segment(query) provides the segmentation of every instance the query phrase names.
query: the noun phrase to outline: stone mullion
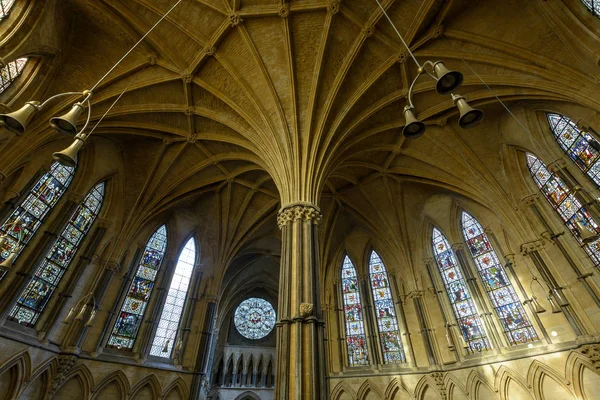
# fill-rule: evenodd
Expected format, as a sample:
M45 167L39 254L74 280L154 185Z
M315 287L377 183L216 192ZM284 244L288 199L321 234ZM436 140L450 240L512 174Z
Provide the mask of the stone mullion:
M123 280L119 294L114 303L110 311L99 342L96 348L96 353L101 353L103 348L106 346L111 333L119 313L120 309L131 284L133 277L137 270L138 264L142 256L143 248L138 247L129 267L128 272L120 278ZM102 291L102 299L114 272L105 270L103 280L103 285L107 285L100 288ZM102 300L97 297L97 301L101 304Z
M318 224L320 220L320 210L315 206L304 202L284 207L278 214L278 224L282 232L282 255L279 297L279 310L280 320L277 325L277 358L274 366L276 371L275 400L299 399L320 399L326 397L324 364L323 331L324 326L320 304L320 298L318 258Z
M480 276L478 272L474 272L467 258L464 253L464 246L461 244L454 244L452 247L470 292L473 300L480 314L481 320L487 333L488 339L493 349L498 353L500 348L507 345L506 339L503 330L499 329L496 320L493 316L494 311L490 311L487 301L489 301L487 294L482 292L477 283L476 276Z
M408 324L404 310L404 297L399 290L397 280L395 274L390 273L388 276L393 284L392 287L398 300L395 302L396 306L397 315L400 316L400 322L404 331L401 335L405 337L405 344L403 342L404 352L406 359L407 364L412 365L416 364L415 360L416 360L412 343L411 334L408 327Z
M438 365L438 362L433 342L435 340L432 336L432 330L428 323L426 312L424 308L423 295L423 291L414 292L411 296L415 307L417 319L419 323L421 333L430 366Z
M193 319L197 306L198 299L195 294L199 293L200 285L203 275L203 271L201 270L199 265L195 265L193 270L192 283L188 288L188 293L185 301L179 326L181 332L180 334L180 338L182 342L181 351L173 357L179 365L183 364L183 355L188 343L189 335L191 331ZM203 330L203 334L209 331Z
M154 337L159 323L161 311L163 309L168 293L169 287L177 262L169 256L162 262L167 264L159 268L159 273L155 282L155 286L148 307L145 311L145 317L144 322L138 331L137 339L133 351L139 349L139 359L146 360L149 355ZM176 344L177 336L177 330L173 343L172 353L173 351Z
M450 333L449 340L450 340L449 345L450 350L454 350L458 359L462 360L464 354L459 349L458 343L462 343L462 340L456 338L454 330L450 328L456 325L459 334L463 335L461 329L455 317L454 311L447 297L444 285L438 281L439 274L436 263L437 262L430 258L425 260L426 269L434 290L437 303L442 315L444 326L446 329L446 334ZM447 298L443 301L441 297Z
M375 308L372 293L370 293L370 282L368 276L360 275L359 278L359 290L361 290L361 294L363 301L364 312L363 315L363 321L365 324L365 335L372 358L372 365L378 368L383 364L383 361L378 333L379 331Z
M45 332L44 339L48 337L62 309L72 295L85 269L91 262L95 252L106 231L106 226L99 225L95 230L87 235L89 241L86 247L77 261L70 269L73 271L69 277L64 287L63 291L59 293L58 299L47 311L48 316L44 321L39 331ZM86 303L90 310L95 306L94 302L91 298ZM86 296L87 292L81 294Z
M54 242L58 236L57 232L63 229L81 201L81 196L72 194L61 208L58 216L47 230L43 232L43 236L39 241L36 246L24 249L22 255L27 257L19 257L16 262L11 271L16 270L16 275L7 287L6 291L0 296L3 300L0 304L0 309L3 309L0 319L5 320L10 310L28 284L36 270L44 259ZM3 279L6 283L7 276ZM24 266L18 269L18 265ZM55 211L59 209L55 207Z
M586 209L597 223L600 223L600 210L598 203L593 194L586 190L584 190L577 180L566 167L566 163L564 159L559 159L549 164L548 169L557 175L562 180L577 199Z
M589 283L587 279L593 276L593 272L583 273L577 264L572 258L563 244L560 237L563 233L557 234L554 233L550 225L541 212L536 203L536 202L539 197L538 195L531 195L526 197L522 200L524 204L529 206L532 211L547 231L550 239L558 248L569 265L576 275L578 279L592 298L597 307L600 307L600 297L597 292L597 289L593 285Z
M213 335L214 323L216 315L216 301L207 301L204 321L199 341L198 350L194 371L195 375L192 382L192 387L191 392L195 395L191 398L200 399L207 393L202 394L201 392L203 388L207 388L213 383L207 378L211 376L210 366L211 364L213 345ZM186 349L185 342L181 349Z
M344 354L346 354L346 360L349 360L347 344L347 330L345 322L345 314L343 310L344 305L342 288L340 283L337 280L333 287L334 293L334 303L333 308L336 324L338 334L333 336L330 332L330 337L337 337L336 344L338 347L338 361L341 369L344 370L348 362L344 362ZM364 326L364 309L363 311L363 328ZM366 330L365 332L365 341L366 339ZM333 346L332 340L330 341Z

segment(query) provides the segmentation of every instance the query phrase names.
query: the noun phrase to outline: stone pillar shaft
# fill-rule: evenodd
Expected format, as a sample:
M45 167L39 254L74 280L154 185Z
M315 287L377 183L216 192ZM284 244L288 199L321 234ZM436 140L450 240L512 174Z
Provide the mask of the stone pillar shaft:
M277 348L275 394L275 400L304 399L318 400L327 397L324 378L325 372L324 325L320 303L320 282L318 258L318 226L321 216L320 211L314 204L298 203L284 207L278 214L278 224L282 232L282 250L279 292L277 334Z

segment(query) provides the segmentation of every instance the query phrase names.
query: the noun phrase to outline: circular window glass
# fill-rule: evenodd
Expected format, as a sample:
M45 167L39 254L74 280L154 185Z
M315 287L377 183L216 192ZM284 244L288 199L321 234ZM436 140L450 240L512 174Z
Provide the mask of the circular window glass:
M251 339L260 339L268 335L275 325L276 321L275 311L272 305L266 300L259 298L248 298L239 304L234 315L234 323L239 333L246 338Z

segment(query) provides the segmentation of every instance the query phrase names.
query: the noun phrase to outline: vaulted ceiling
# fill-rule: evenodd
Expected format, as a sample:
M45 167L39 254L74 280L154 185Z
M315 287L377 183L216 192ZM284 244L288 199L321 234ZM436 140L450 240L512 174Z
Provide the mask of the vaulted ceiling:
M480 178L500 193L500 136L497 119L502 108L463 59L510 105L517 101L542 99L576 103L599 110L597 66L569 42L568 31L557 23L553 11L557 2L438 0L383 0L383 5L419 60L444 60L449 68L462 71L466 78L459 92L487 113L486 122L473 131L460 131L451 97L436 94L432 80L421 79L415 87L415 102L419 116L429 127L423 138L407 142L401 134L406 93L417 69L374 0L183 0L162 24L100 85L93 98L93 122L97 120L125 87L129 89L96 130L97 140L112 140L124 149L124 162L131 187L140 187L152 171L151 196L146 212L155 213L210 191L236 187L251 196L236 205L249 213L272 214L279 199L281 205L295 201L320 202L323 195L334 199L367 221L375 204L360 200L365 194L365 185L385 177L416 193L421 185L431 185L483 200ZM66 0L53 3L53 15L63 15L64 25L51 28L59 39L43 48L54 54L52 76L46 82L45 95L91 87L175 1L171 0ZM46 118L40 118L24 153L58 137L46 128ZM67 100L47 112L48 116L70 107ZM373 197L382 185L371 185ZM264 197L255 205L253 194Z

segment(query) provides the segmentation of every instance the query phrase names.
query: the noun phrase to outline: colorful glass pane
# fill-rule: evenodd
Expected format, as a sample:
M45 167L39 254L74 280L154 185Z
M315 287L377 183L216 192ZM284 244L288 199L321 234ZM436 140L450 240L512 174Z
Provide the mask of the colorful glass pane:
M10 85L22 72L25 66L28 59L26 58L19 58L9 63L0 69L0 93L4 92ZM4 15L0 9L0 21L2 19L1 17ZM2 5L1 0L0 1L0 5Z
M437 228L433 228L432 243L436 261L449 299L451 304L461 333L471 352L478 351L487 350L491 348L487 336L462 272L448 241L444 235Z
M56 289L60 281L74 257L79 247L81 241L86 235L101 209L104 196L105 183L99 183L86 196L83 201L77 208L61 234L55 241L41 264L37 269L32 278L19 297L16 304L9 314L9 318L27 326L34 326L48 301Z
M263 338L269 334L275 326L276 320L276 314L272 305L266 300L259 298L248 298L239 304L234 314L234 324L239 333L246 338L255 340Z
M169 289L150 351L150 355L161 357L170 357L175 342L180 321L187 296L189 286L196 258L196 247L193 237L186 244L179 257Z
M600 187L600 153L595 149L600 148L600 143L591 135L579 129L573 121L565 116L557 114L547 114L549 125L557 141L563 150L574 162L596 185ZM600 2L596 2L596 6L600 8Z
M530 153L526 153L527 164L536 184L549 202L559 215L565 224L587 253L596 266L600 268L600 239L594 241L590 243L584 243L581 237L580 227L576 224L578 223L583 226L583 229L587 229L592 233L600 233L600 227L588 212L575 197L561 179L553 173L549 172L543 162ZM538 181L535 177L541 169L550 176L545 182Z
M350 366L369 365L367 343L364 328L364 319L358 279L355 267L350 258L346 255L343 262L341 272L341 286L343 299L346 331L346 337L348 352L348 361Z
M48 213L56 204L65 192L73 177L74 173L74 168L66 167L54 162L50 167L50 171L44 174L38 181L23 200L17 205L15 209L0 228L0 232L4 233L8 233L8 241L4 248L0 249L0 260L3 261L9 256L12 251L16 252L17 257L29 242L41 224ZM0 271L0 280L4 277L5 271Z
M581 0L588 9L592 14L598 17L600 17L600 0Z
M482 226L474 217L463 211L462 222L463 234L470 252L490 299L501 322L510 345L515 345L538 340L537 334L529 321L525 311L511 283L506 274L503 266L499 259Z
M405 358L399 331L395 308L390 288L390 283L386 269L379 255L372 250L369 263L369 272L375 311L378 324L379 337L384 358L384 363L401 363L405 362Z
M167 231L164 225L156 230L147 243L139 265L138 266L130 287L107 344L109 347L131 349L133 346L154 286L155 279L163 260L167 244ZM152 274L147 273L149 269L156 272Z

